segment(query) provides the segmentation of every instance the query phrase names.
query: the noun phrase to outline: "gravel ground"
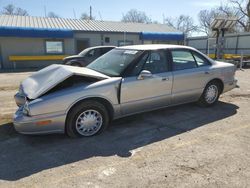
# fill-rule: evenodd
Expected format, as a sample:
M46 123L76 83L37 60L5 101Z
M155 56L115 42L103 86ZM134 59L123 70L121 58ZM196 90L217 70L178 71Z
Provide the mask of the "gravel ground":
M235 89L221 96L220 101L217 105L211 108L201 108L194 104L188 104L133 116L113 122L106 132L98 136L85 139L71 139L63 135L33 136L24 136L15 132L9 120L16 108L13 99L13 95L16 91L20 81L32 73L18 73L0 74L0 157L0 187L120 187L234 187L250 187L250 86L249 82L250 68L243 71L237 71L240 88Z

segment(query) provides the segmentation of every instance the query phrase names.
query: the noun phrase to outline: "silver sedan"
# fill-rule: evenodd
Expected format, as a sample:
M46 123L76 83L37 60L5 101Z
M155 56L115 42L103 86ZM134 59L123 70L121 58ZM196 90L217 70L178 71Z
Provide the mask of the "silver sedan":
M66 133L70 136L74 137L83 136L92 136L102 132L112 120L138 113L180 104L197 101L202 106L208 107L213 105L217 102L220 95L236 87L235 73L236 69L232 64L214 61L195 49L190 47L173 45L136 45L132 46L120 47L114 49L97 59L86 67L81 68L64 65L51 65L33 74L21 83L19 91L14 97L19 108L14 116L14 126L17 131L24 134L33 134Z

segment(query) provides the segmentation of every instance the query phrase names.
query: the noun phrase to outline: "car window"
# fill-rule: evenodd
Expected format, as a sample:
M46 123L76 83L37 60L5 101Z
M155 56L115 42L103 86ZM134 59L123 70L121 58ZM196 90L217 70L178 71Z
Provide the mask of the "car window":
M138 76L142 70L147 70L154 74L161 73L169 71L168 70L167 60L165 52L161 50L157 51L152 51L144 54L137 64L133 69L130 75L131 76Z
M147 59L142 68L143 70L147 70L151 72L152 74L163 73L161 72L166 72L168 71L167 60L165 52L161 50L157 51L151 51Z
M192 53L195 59L197 64L199 67L204 66L210 65L209 61L196 52L192 51Z
M101 55L105 54L106 53L112 49L113 48L102 48L101 51Z
M142 70L143 67L149 56L149 53L144 54L143 56L136 65L133 69L129 75L132 76L138 76Z
M171 53L172 53L173 63L173 70L180 70L196 68L197 66L196 62L193 56L190 51L184 50L172 50Z

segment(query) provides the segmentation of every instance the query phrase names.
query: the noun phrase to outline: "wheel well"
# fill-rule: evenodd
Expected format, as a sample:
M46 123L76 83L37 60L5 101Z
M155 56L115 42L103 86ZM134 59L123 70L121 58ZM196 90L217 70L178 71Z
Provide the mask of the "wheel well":
M208 83L214 82L218 83L220 87L220 93L222 93L224 89L224 85L221 79L220 79L217 78L212 80Z
M104 106L107 110L111 121L113 119L114 111L114 110L110 102L107 100L103 98L97 97L92 97L90 98L83 99L77 102L68 110L66 118L66 122L65 123L67 122L68 116L68 115L73 108L81 103L85 101L89 101L91 100L96 101L104 105Z

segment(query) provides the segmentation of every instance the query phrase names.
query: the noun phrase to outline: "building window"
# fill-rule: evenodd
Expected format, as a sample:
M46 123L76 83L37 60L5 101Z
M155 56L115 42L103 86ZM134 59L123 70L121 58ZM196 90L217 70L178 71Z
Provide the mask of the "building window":
M125 40L127 41L118 41L118 46L122 46L133 45L133 41L131 41Z
M45 41L45 49L47 54L62 54L63 52L63 41L59 41L60 40L56 41Z
M105 37L105 43L110 43L110 37Z

